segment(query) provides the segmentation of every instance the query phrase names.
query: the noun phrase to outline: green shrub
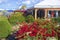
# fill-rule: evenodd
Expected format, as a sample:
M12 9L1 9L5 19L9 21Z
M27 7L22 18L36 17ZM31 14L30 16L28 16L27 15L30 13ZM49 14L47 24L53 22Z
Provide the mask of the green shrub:
M56 22L60 23L60 17L56 18L52 18L53 23L54 22Z
M34 22L34 17L32 15L28 15L26 18L26 22Z
M11 32L11 27L10 23L9 23L7 18L2 16L0 16L0 38L3 38L8 36Z
M16 13L10 16L8 20L9 20L9 21L12 25L16 25L17 22L21 23L25 21L25 17L21 14L23 13L16 12Z

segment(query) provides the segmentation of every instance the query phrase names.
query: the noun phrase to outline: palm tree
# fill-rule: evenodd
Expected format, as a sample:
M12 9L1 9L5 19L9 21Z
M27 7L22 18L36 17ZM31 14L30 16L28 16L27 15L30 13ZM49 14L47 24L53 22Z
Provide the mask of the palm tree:
M26 5L22 5L21 10L25 10L26 9Z

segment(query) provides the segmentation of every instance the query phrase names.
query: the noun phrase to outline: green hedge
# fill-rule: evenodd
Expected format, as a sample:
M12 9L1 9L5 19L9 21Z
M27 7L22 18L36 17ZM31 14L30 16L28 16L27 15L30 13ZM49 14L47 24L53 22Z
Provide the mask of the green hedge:
M11 32L11 27L10 23L9 23L7 18L4 16L5 17L1 16L0 17L0 38L3 38L8 36Z

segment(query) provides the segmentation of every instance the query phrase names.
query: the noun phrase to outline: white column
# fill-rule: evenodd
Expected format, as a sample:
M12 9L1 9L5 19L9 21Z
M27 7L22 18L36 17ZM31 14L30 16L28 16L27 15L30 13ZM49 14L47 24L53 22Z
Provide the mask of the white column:
M58 11L56 11L56 17L58 17Z
M49 13L49 10L48 12L48 18L50 18L51 17Z
M43 18L47 18L48 16L47 9L45 9L45 17Z
M37 9L35 9L35 21L37 18Z

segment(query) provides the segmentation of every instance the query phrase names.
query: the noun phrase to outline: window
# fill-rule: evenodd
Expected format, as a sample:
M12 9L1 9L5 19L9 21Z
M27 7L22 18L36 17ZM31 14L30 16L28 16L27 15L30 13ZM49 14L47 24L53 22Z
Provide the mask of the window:
M58 17L60 17L60 11L58 11Z
M55 10L53 11L49 10L48 12L48 16L49 18L54 17L56 17L56 11Z
M39 18L44 18L45 14L45 10L43 9L39 9L37 12L38 19Z

